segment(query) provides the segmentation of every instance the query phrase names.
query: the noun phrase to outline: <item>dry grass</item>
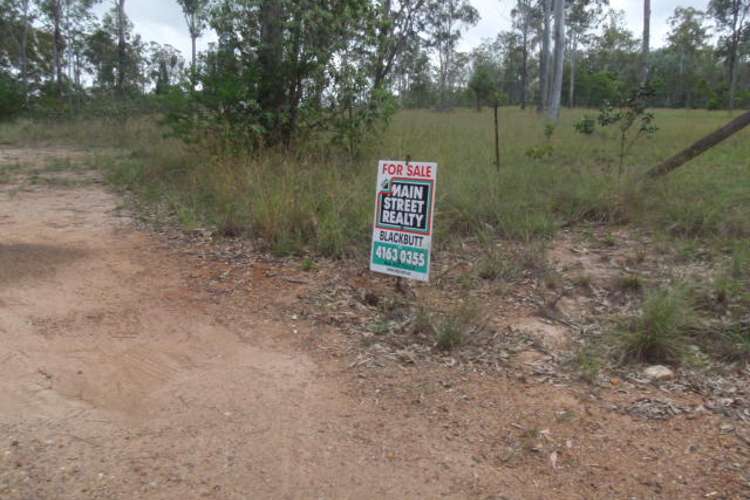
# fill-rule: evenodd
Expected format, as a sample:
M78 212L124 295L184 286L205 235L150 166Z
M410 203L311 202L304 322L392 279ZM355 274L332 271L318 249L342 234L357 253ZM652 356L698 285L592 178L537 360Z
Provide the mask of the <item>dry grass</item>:
M479 235L529 241L550 238L560 226L587 220L608 223L632 222L671 236L730 240L750 236L750 173L746 159L750 154L750 134L743 132L666 179L646 184L637 181L642 170L728 120L724 112L658 110L659 131L655 139L642 142L627 161L627 175L620 180L613 172L617 145L600 131L591 136L576 134L573 125L585 110L566 111L551 138L546 137L543 123L534 112L508 108L502 110L502 167L498 172L493 165L491 114L464 110L443 114L421 110L398 113L386 135L372 142L358 160L320 148L317 153L269 153L217 158L166 137L153 116L125 120L37 123L26 121L0 128L0 142L18 144L67 143L99 148L122 148L130 153L114 158L102 152L98 162L107 168L112 183L136 192L145 200L177 217L186 226L213 226L226 235L247 235L259 238L279 253L315 252L335 257L366 251L376 162L380 158L405 158L436 161L440 164L437 245L457 243L462 236ZM543 159L531 159L525 152L539 144L551 146L551 156ZM505 273L488 262L486 274Z

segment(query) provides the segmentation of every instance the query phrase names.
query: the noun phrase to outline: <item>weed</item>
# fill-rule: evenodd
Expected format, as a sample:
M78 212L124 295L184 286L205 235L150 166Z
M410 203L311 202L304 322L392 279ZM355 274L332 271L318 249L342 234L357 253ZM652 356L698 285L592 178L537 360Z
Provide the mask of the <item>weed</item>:
M730 274L725 274L718 277L717 278L714 283L714 290L716 302L722 305L727 305L741 293L744 287L740 281L736 279Z
M317 266L316 265L314 261L309 257L305 257L303 261L302 262L301 267L304 272L310 272L315 270Z
M390 330L391 326L390 322L386 320L381 318L372 323L369 328L372 333L376 335L383 335L387 334Z
M552 140L553 137L556 130L556 125L553 123L546 123L544 127L544 134L545 138L548 142Z
M590 288L592 284L592 277L587 274L579 274L574 277L573 280L574 285L581 288Z
M475 289L477 285L476 279L474 275L467 272L468 273L463 273L457 278L457 283L462 289L467 291Z
M589 347L585 347L578 351L575 360L580 377L587 382L592 384L595 383L603 366L603 363L600 357Z
M463 344L464 338L463 326L454 317L449 317L442 321L438 326L435 332L435 338L438 349L445 351L449 351Z
M732 252L730 268L729 272L734 279L741 280L750 279L750 240L741 240L736 242L735 243Z
M554 147L550 144L541 144L543 145L534 146L527 149L525 154L528 158L536 160L540 160L549 158L553 155L554 151Z
M424 307L419 306L417 309L413 320L412 327L413 332L419 334L435 335L435 330L431 313Z
M490 249L478 262L476 266L476 272L479 277L483 279L492 281L497 280L513 281L519 279L524 271L512 254L505 253L495 249Z
M647 251L645 247L640 247L636 249L636 250L634 255L629 255L626 259L626 264L629 266L633 266L640 265L644 264L647 258Z
M56 173L74 171L84 170L88 168L86 164L80 161L74 161L69 158L57 158L49 161L46 166L38 170L39 173Z
M721 333L721 354L723 358L732 361L750 361L750 318L742 322L737 322L724 329Z
M628 328L620 332L619 338L623 361L635 361L657 363L677 363L684 353L686 347L685 343L689 330L693 328L695 323L693 307L685 290L679 288L658 290L649 294L643 304L641 314L632 320Z
M560 272L554 271L549 271L544 274L544 284L547 289L552 290L561 290L564 286L564 281L563 277Z
M22 166L20 163L9 163L7 164L0 164L0 183L9 183L13 178L13 174L21 170Z
M627 293L634 293L641 292L644 287L643 282L640 276L636 274L625 274L617 278L616 285L617 288Z
M44 176L34 173L27 180L28 183L32 185L65 188L71 188L80 187L88 182L81 179L74 179L62 177L50 177Z
M477 330L481 328L480 321L480 312L477 305L472 302L463 302L443 316L434 331L435 339L437 348L444 351L450 351L464 344L468 332Z
M596 119L589 115L584 115L582 119L575 123L574 127L576 131L580 134L585 135L591 135L595 132L596 124Z

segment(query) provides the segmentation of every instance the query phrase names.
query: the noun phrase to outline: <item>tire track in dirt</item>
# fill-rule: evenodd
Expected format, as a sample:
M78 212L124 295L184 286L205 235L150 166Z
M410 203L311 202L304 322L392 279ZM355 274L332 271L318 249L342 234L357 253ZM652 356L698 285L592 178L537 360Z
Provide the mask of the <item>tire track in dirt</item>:
M231 311L231 315L191 278L190 266L155 238L134 229L129 220L117 213L117 198L93 183L30 185L23 180L28 169L65 152L50 150L0 152L0 157L25 165L9 185L0 185L0 497L11 499L44 498L300 498L381 498L385 496L437 496L449 490L449 481L427 481L422 468L382 459L382 446L374 441L366 447L354 436L362 421L352 425L353 404L334 376L326 375L312 358L294 348L286 326L275 319L269 305L248 303ZM258 297L279 297L285 292L263 282L253 284Z

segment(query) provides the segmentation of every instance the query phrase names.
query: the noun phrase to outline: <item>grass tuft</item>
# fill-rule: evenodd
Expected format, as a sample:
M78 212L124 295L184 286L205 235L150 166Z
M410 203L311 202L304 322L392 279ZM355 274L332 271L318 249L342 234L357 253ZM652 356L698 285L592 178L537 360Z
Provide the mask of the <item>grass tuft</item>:
M643 282L640 276L636 274L625 274L617 278L616 284L617 288L627 293L637 293L642 291L644 287Z
M682 289L665 289L652 292L646 297L640 315L632 320L628 328L620 332L619 339L623 361L630 361L656 363L678 363L686 350L688 334L695 324L695 316L693 308L686 291Z
M453 317L448 317L439 324L435 332L436 345L438 349L445 351L450 351L460 346L464 343L464 335L463 326Z

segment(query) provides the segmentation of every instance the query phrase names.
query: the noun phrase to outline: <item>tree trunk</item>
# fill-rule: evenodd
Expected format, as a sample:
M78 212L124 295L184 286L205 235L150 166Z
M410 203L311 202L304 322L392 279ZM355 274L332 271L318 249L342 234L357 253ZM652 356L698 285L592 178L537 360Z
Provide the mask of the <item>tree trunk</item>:
M551 93L548 111L548 120L557 122L559 120L564 68L565 38L565 0L556 0L555 5L555 43L554 66L554 74L551 89Z
M551 32L550 27L550 13L552 4L552 0L543 0L543 25L542 42L540 52L540 84L539 101L537 107L537 112L543 112L547 109L549 89L550 85L549 78L549 70L550 36Z
M523 44L522 51L522 70L521 77L522 81L521 96L521 109L525 110L527 105L528 97L528 24L529 10L528 6L525 2L523 5L523 11L522 15L524 15L522 40Z
M729 60L729 105L730 111L735 110L737 75L737 66L739 45L741 33L741 26L738 26L739 22L739 14L742 7L740 4L740 0L733 0L733 10L732 39L730 47Z
M30 21L29 16L30 0L25 0L23 4L23 30L21 35L20 52L20 74L24 92L25 103L28 104L29 100L28 67L28 37L30 29Z
M706 136L684 150L647 172L647 176L653 178L660 177L668 174L699 155L750 125L750 110L735 119L720 129Z
M644 10L643 33L641 56L641 85L644 86L648 82L650 70L649 60L650 56L650 31L651 9L651 0L644 0Z
M736 54L737 52L737 48L735 48L735 58L734 56L730 71L730 78L729 101L729 105L730 111L734 111L736 104L736 91L738 80L738 67Z
M499 103L495 101L494 108L494 118L495 140L495 153L496 167L499 172L500 168L500 143L499 120Z
M197 41L197 37L195 33L195 30L191 30L190 36L191 36L192 51L191 68L191 85L193 89L195 89L197 77Z
M576 67L577 45L577 36L575 33L571 33L571 57L570 76L569 87L568 106L572 109L575 105L575 85Z
M268 121L264 124L268 132L267 138L272 145L283 141L283 115L286 99L286 89L278 83L286 80L282 73L284 50L283 6L277 0L265 0L261 3L260 12L261 43L258 53L258 62L260 75L258 89L258 100L262 111L268 115Z
M62 22L62 11L61 0L52 0L51 8L52 10L53 32L53 54L55 78L58 96L62 96L64 92L63 69L62 59L64 48L64 43L61 26Z
M382 19L378 32L378 43L373 87L378 90L383 85L385 78L385 70L384 70L387 48L391 33L391 10L392 4L391 0L383 0L381 12Z
M118 53L117 64L118 75L117 76L116 89L119 95L124 95L125 91L125 75L127 68L126 34L126 21L124 9L125 0L117 0L117 25L118 45L117 49Z

